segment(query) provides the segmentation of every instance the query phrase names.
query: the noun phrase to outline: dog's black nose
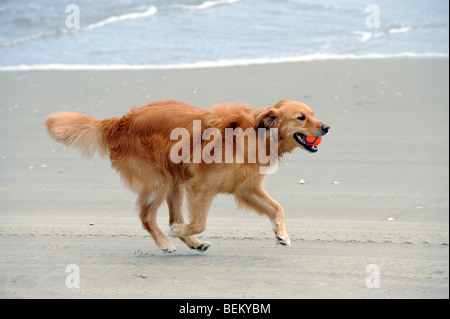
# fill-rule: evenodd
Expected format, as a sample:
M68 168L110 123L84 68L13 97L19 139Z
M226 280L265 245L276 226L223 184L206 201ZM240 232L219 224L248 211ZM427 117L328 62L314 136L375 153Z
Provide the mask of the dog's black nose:
M330 126L326 124L322 124L324 125L321 125L321 131L325 134L327 134L330 128Z

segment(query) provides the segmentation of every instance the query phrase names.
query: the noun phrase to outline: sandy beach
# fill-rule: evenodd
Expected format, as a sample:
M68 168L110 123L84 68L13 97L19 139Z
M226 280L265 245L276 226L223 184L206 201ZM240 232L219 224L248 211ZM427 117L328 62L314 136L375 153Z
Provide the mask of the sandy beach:
M406 59L335 60L188 70L0 72L0 298L361 298L449 298L449 59ZM316 154L309 154L299 149L285 157L277 173L266 178L265 189L285 209L287 230L293 247L277 246L268 220L249 211L238 210L231 196L217 196L210 210L207 229L199 237L213 244L205 254L193 252L178 240L176 254L163 254L140 224L135 207L136 196L124 188L106 159L83 160L79 153L56 143L47 134L42 121L55 111L80 112L99 119L121 116L135 106L143 106L151 101L174 98L205 109L216 103L243 103L255 108L272 105L282 99L300 100L313 108L316 117L332 127ZM80 288L68 288L66 266L76 264L80 272ZM379 270L379 288L367 287L367 265L376 265ZM169 231L167 205L162 205L157 218L164 231Z

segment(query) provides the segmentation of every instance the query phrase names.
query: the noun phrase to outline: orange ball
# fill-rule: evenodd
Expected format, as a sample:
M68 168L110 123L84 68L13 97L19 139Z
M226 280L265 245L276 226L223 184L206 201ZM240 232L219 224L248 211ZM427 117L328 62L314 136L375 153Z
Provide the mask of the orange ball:
M312 146L317 146L321 143L322 139L323 138L319 136L319 137L306 136L305 141L306 139L306 143Z

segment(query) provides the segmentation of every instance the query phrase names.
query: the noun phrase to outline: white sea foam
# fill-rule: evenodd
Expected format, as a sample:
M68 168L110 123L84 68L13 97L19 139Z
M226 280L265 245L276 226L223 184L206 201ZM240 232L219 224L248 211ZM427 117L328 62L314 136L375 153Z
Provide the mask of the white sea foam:
M50 31L48 32L41 32L28 36L16 39L14 39L8 42L0 43L0 47L5 47L17 45L35 40L48 36L52 36L57 33L54 31Z
M218 0L216 1L207 1L202 3L198 5L175 5L172 7L190 10L205 10L216 6L229 4L233 4L238 2L242 0Z
M376 39L382 37L395 34L406 33L412 30L412 27L408 26L404 27L394 28L391 28L386 31L383 30L375 32L359 31L352 31L352 34L354 34L361 37L357 40L362 43L366 42L372 39Z
M373 35L373 33L372 32L356 31L351 32L356 35L360 36L359 41L362 42L366 42L371 39L372 39Z
M88 31L89 30L100 28L106 25L122 21L139 19L147 17L152 16L157 13L157 8L153 6L152 6L147 10L143 12L136 12L125 14L118 16L112 16L96 23L91 24L85 27L84 30Z
M73 32L87 31L103 27L110 24L122 21L129 20L139 19L155 15L157 12L157 7L152 6L143 12L136 12L125 14L118 16L112 16L99 22L88 25L80 29L76 29L70 30L62 28L58 30L53 30L46 32L41 32L36 34L21 38L12 40L8 42L0 43L0 47L5 47L17 45L40 39L46 37L54 36L58 34L63 34Z
M397 28L393 28L389 29L388 33L391 34L406 33L412 30L413 29L409 26L405 27Z
M294 57L272 58L249 59L231 60L209 61L190 63L167 65L160 65L144 64L140 65L120 64L97 64L93 65L85 64L55 64L33 65L26 65L4 66L0 67L0 71L36 71L59 70L63 71L90 70L160 70L183 69L196 69L241 66L258 65L288 63L333 60L354 60L375 59L410 58L449 58L449 54L445 53L425 53L421 54L406 52L397 54L372 54L358 55L350 54L344 55L322 54L314 54Z

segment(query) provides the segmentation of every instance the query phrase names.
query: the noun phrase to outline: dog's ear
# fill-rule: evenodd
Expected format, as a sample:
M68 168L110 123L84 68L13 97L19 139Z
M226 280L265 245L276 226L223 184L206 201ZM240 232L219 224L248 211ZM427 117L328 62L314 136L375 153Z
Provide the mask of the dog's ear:
M265 128L267 129L277 127L279 121L278 114L277 110L273 109L269 109L267 110L263 110L256 118L255 125L255 129L261 128Z

